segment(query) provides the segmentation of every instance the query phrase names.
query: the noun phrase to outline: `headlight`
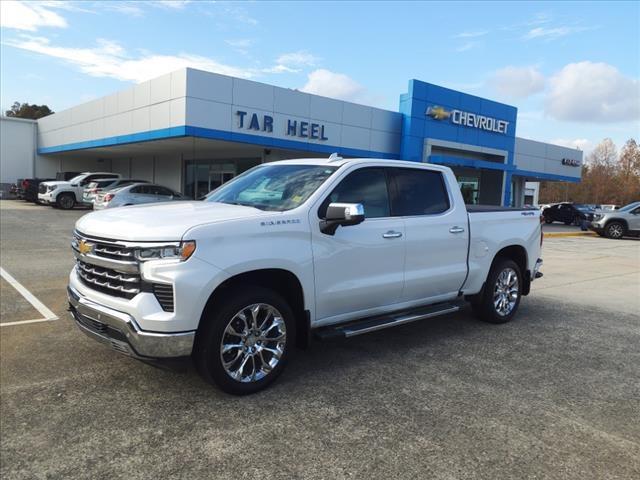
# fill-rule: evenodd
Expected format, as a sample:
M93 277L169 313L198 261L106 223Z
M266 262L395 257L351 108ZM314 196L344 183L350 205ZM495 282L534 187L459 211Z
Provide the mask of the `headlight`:
M47 190L50 192L56 189L57 187L57 185L52 185L54 186L47 186Z
M593 220L598 220L602 218L604 216L601 214L594 214L593 216Z
M192 256L196 248L196 244L195 241L182 242L179 246L162 246L138 249L135 253L136 258L140 261L145 261L165 259L175 259L181 261L185 261Z

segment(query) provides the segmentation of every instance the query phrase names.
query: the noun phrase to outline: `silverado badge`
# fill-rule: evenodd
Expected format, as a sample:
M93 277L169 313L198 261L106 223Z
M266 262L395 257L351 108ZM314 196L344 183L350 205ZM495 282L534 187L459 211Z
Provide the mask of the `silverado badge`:
M92 244L88 243L84 240L80 240L78 243L78 249L81 254L85 255L91 252L93 248Z

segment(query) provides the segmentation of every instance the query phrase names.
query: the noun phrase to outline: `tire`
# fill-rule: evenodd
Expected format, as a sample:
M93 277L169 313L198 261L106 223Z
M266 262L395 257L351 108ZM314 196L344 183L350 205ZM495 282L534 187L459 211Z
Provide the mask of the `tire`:
M504 258L498 258L492 266L487 278L483 292L472 301L472 307L477 317L481 320L489 323L498 324L509 322L515 315L518 309L522 294L523 278L519 267L514 261ZM496 299L508 302L506 304L501 302L496 305ZM507 276L510 274L516 276L515 281ZM502 292L497 292L499 288Z
M286 365L290 351L295 343L295 324L293 312L285 300L274 291L260 287L245 286L240 290L234 290L227 296L222 304L207 306L201 320L202 326L198 333L194 350L194 361L199 372L206 381L233 395L245 395L255 393L269 386L280 374ZM257 318L257 327L250 331L252 319ZM257 315L253 317L252 311L257 311Z
M614 239L621 239L626 233L626 228L624 224L620 222L614 221L607 224L605 228L604 233L607 238Z
M580 216L576 215L573 220L573 221L572 225L576 226L580 226L581 224L581 220Z
M546 218L545 216L544 220L546 224L552 224L553 222L553 220L549 218Z
M56 201L56 205L60 208L64 210L68 210L74 207L76 202L75 197L72 193L62 193L57 196Z

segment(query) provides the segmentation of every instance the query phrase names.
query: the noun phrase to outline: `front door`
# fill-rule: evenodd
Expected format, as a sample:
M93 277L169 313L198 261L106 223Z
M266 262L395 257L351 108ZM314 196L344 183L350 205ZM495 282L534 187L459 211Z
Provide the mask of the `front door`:
M317 209L311 209L310 216L312 235L312 248L315 274L316 316L318 320L338 321L364 316L377 308L397 303L401 296L404 273L404 227L402 218L392 218L390 207L387 168L368 167L353 171L347 175ZM339 227L334 235L323 234L319 228L319 221L324 216L328 204L333 202L350 203L360 203L364 205L365 221L358 225Z

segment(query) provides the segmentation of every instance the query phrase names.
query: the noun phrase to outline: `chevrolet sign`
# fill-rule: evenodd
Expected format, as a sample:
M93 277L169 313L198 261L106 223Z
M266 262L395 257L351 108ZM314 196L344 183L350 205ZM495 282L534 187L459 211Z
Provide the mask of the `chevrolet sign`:
M478 114L455 109L447 112L442 106L429 106L426 111L426 115L431 117L436 120L444 120L449 119L454 124L468 127L477 128L496 133L506 134L509 122Z

